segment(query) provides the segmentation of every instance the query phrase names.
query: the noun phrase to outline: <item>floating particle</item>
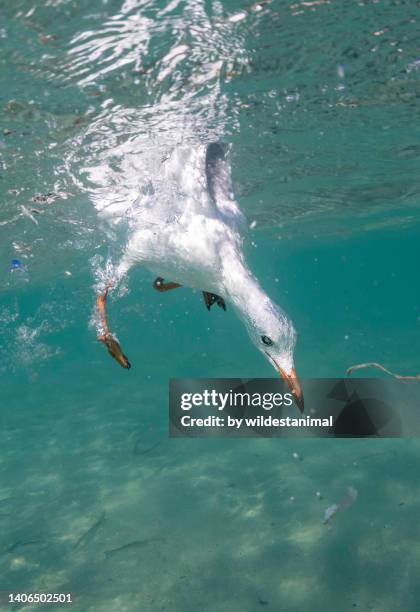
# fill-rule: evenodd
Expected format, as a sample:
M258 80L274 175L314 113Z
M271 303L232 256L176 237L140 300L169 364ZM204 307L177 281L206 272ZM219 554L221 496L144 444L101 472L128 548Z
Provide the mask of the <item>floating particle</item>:
M11 262L9 270L11 271L19 269L23 269L23 265L20 260L16 259L12 259Z
M236 23L245 19L246 19L247 15L248 14L244 11L241 11L241 12L234 14L229 17L229 21L232 23Z
M254 229L257 225L257 221L255 220L253 220L250 224L250 226L249 224L250 229Z

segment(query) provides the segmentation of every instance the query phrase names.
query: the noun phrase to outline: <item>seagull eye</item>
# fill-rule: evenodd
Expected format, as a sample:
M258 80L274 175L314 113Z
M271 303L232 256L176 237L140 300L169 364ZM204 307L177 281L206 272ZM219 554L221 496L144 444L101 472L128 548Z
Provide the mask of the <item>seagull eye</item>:
M264 335L260 337L262 341L266 346L270 346L274 343L273 342L268 336Z

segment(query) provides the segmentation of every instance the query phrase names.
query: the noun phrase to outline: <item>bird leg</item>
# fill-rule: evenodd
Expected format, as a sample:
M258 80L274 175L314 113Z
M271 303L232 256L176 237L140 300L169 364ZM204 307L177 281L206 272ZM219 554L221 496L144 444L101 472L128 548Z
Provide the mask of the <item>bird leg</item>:
M203 296L205 304L208 310L210 311L211 306L216 303L219 307L224 308L222 309L226 311L226 307L225 302L223 298L215 294L209 292L203 291Z
M101 321L102 327L104 331L104 336L108 334L109 332L105 307L109 289L110 289L112 283L108 283L106 287L104 292L97 295L96 302L97 307L98 311ZM97 338L102 341L103 335Z
M131 365L127 358L122 351L119 343L112 335L109 329L106 312L106 302L109 290L112 285L108 283L104 292L97 295L96 302L97 307L101 321L103 333L97 337L98 341L103 342L106 346L109 354L125 369L130 369Z
M160 292L165 292L169 290L177 288L183 286L179 284L172 282L165 283L163 278L161 277L157 277L154 282L153 285L154 289L155 289Z

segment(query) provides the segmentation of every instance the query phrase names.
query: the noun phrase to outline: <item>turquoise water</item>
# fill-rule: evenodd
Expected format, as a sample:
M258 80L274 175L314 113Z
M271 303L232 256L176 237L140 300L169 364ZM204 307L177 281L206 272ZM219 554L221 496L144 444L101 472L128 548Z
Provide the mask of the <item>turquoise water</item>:
M168 440L167 396L170 377L269 377L273 369L255 349L232 309L206 311L200 294L185 288L162 295L152 290L153 275L140 267L130 271L125 290L111 296L108 315L133 366L129 373L118 367L97 341L92 318L96 283L108 262L115 262L125 247L126 227L109 225L98 217L98 208L146 196L159 178L159 162L175 144L190 146L220 139L230 143L235 196L251 226L245 236L245 251L252 269L269 295L286 309L298 332L296 366L301 376L343 376L351 364L375 360L402 374L419 373L420 307L418 284L419 236L419 32L416 2L271 2L258 5L198 0L168 2L51 0L43 3L26 0L0 4L1 67L0 346L0 592L72 592L75 611L280 611L366 610L380 612L419 610L418 489L419 443L415 440ZM340 500L350 485L358 488L358 501L324 526L324 509ZM20 259L26 270L9 272L11 259Z

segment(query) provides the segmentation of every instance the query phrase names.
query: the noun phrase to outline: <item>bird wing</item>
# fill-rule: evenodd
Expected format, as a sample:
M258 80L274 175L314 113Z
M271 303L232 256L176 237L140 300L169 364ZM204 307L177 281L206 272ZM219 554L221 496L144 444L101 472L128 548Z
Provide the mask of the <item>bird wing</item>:
M245 218L237 203L234 198L229 157L229 145L217 142L207 145L206 152L205 166L207 182L207 187L210 198L220 214L229 224L240 225L244 224Z

